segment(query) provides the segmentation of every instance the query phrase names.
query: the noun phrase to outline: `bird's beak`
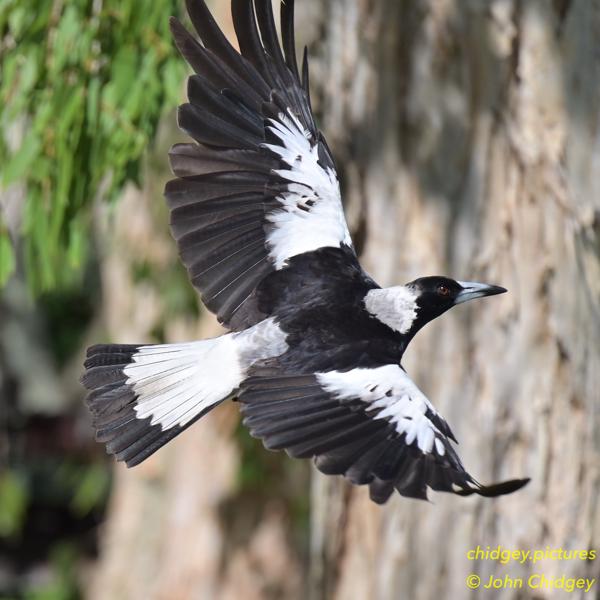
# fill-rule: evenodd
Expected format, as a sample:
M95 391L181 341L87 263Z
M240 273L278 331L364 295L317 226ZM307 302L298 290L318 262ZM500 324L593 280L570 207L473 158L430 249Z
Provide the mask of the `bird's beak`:
M482 297L505 293L507 290L503 287L474 282L457 281L457 282L463 289L456 297L454 304L459 304L474 299Z

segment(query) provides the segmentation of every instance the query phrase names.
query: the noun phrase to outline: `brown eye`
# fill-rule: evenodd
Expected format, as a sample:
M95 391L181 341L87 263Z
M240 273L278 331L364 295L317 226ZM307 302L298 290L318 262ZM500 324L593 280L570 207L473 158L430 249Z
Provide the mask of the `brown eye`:
M449 295L450 293L450 291L448 287L444 285L440 285L437 289L438 294L445 297Z

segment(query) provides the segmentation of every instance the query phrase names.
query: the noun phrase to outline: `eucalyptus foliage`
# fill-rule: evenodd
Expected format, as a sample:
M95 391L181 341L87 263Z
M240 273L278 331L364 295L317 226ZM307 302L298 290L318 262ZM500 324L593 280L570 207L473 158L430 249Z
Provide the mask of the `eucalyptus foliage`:
M153 139L160 115L179 100L184 63L177 58L168 29L168 17L177 12L178 0L0 0L0 185L5 189L13 185L23 185L26 194L20 235L28 278L34 290L49 289L73 281L80 273L88 252L92 202L97 197L113 199L128 181L138 182L144 150ZM14 246L0 212L0 285L7 279L15 265Z

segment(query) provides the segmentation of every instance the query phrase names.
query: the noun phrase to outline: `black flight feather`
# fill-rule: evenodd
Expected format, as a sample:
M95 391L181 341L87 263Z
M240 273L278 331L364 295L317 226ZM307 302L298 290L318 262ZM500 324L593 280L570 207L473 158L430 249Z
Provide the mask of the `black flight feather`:
M295 36L294 27L294 0L287 0L281 4L280 20L281 24L282 42L286 63L296 80L300 80L296 56Z

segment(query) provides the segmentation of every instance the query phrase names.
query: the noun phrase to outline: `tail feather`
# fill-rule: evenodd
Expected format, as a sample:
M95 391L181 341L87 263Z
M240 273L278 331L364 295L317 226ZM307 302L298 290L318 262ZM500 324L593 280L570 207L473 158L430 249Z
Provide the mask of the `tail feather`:
M217 405L234 394L243 376L234 340L228 335L218 338L182 344L150 345L96 345L88 349L82 382L89 391L86 401L91 412L97 440L105 443L107 451L129 466L137 465Z

